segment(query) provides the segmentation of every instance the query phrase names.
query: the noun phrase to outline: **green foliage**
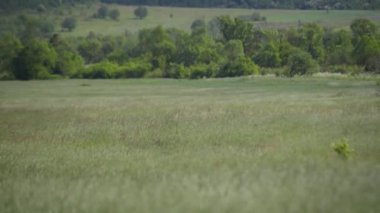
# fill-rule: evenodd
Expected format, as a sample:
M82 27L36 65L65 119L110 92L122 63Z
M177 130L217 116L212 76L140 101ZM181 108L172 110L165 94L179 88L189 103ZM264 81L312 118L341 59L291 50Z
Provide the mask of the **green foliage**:
M109 11L108 7L104 5L103 5L97 10L97 14L94 16L97 18L105 19L108 15Z
M140 19L144 19L148 14L148 9L146 7L140 6L138 7L134 10L134 12L135 16Z
M365 65L365 69L366 71L371 73L380 74L380 54L376 55L375 55L368 58Z
M66 18L62 21L61 26L63 30L66 29L71 32L72 31L76 28L77 22L77 20L73 17L68 17Z
M265 68L280 68L275 70L265 69L264 73L289 76L310 74L319 71L319 64L323 71L338 73L356 74L364 69L368 72L379 73L380 37L373 25L368 20L352 23L353 37L349 31L328 29L323 30L321 26L314 23L305 24L296 29L266 30L254 28L252 24L239 18L232 18L228 16L220 16L211 21L206 31L204 19L194 20L191 33L172 28L166 30L161 26L139 31L138 35L129 33L123 36L104 36L90 32L86 38L66 36L63 40L56 35L52 36L49 42L57 56L53 66L42 72L38 71L41 75L34 74L26 75L21 78L42 78L47 78L52 74L70 77L74 76L79 77L84 73L87 78L131 78L150 77L183 78L230 77L255 74L259 73L259 66ZM22 15L16 18L21 28L16 32L21 42L26 42L46 38L51 30L47 26L45 31L40 27L43 20ZM15 56L5 54L0 64L2 68L2 78L13 78L16 64L16 58L22 54L20 49ZM44 66L35 66L34 70L43 70ZM94 69L84 69L84 63ZM15 72L27 73L25 68ZM216 32L209 32L211 24ZM88 72L78 72L82 69ZM112 68L111 64L118 66Z
M67 51L63 50L64 51L58 52L58 55L56 65L54 69L54 73L57 74L65 76L72 77L77 76L80 70L82 70L84 65L84 61L82 57L79 55L71 51Z
M7 34L5 35L0 37L0 80L3 79L11 79L14 77L12 71L12 64L14 59L20 52L23 48L23 46L21 42L15 35L11 34Z
M324 39L324 43L326 51L326 63L332 65L353 64L354 62L352 58L352 56L353 46L351 42L352 38L351 34L348 31L344 30L334 31L330 30L325 33Z
M303 27L299 29L299 34L300 38L299 39L300 43L296 45L295 46L300 48L307 52L311 55L313 59L318 60L320 63L324 62L325 56L323 40L324 31L323 30L318 24L314 23L308 23L303 26Z
M216 74L216 77L229 77L244 76L248 75L259 74L259 67L250 59L246 57L242 56L232 61L229 61L220 68Z
M355 46L353 52L353 56L356 60L357 65L366 65L367 61L371 58L380 55L380 41L375 38L375 37L366 35L361 37Z
M239 58L244 56L244 50L243 45L241 40L230 40L225 44L224 49L225 56L226 56L228 61L233 61L239 59Z
M109 14L110 18L114 20L118 20L120 16L120 13L118 9L114 9L110 11Z
M205 19L197 19L196 21L195 19L191 25L191 30L194 34L195 33L199 31L205 32L206 30L206 24L204 20Z
M186 68L186 74L183 74L187 77L191 79L209 78L210 77L214 76L218 69L219 68L218 65L214 64L196 64Z
M54 77L52 74L52 71L56 63L57 57L55 50L49 46L49 45L46 41L38 40L31 40L26 42L23 48L18 55L14 58L12 62L13 68L13 73L16 78L21 80L38 79L48 79Z
M292 77L296 75L309 75L313 73L318 71L319 67L315 60L312 58L310 54L306 52L299 49L295 49L288 59L288 66L286 75L290 77Z
M334 149L333 150L338 154L338 156L346 160L349 159L354 151L349 145L347 139L343 138L339 143L335 143L330 146Z
M367 19L356 19L351 23L350 27L353 34L353 45L356 46L358 46L357 45L363 37L373 37L377 34L378 30L378 27L371 21Z
M220 30L223 36L224 41L229 42L227 41L234 40L239 40L243 42L244 43L249 37L250 39L250 33L251 35L253 29L253 25L250 23L243 20L239 18L231 19L231 17L227 16L221 16L217 18L219 23Z
M85 69L81 74L82 75L81 77L89 79L109 79L114 77L116 75L115 74L120 67L118 65L108 61L102 61L102 62L94 64L86 68Z
M281 64L280 52L278 48L276 47L274 43L270 42L271 43L266 44L254 57L253 59L256 64L262 67L270 67L274 68L275 67L279 67Z
M137 58L128 62L122 67L119 70L117 74L118 76L116 77L131 78L140 78L144 77L147 73L152 71L153 69L152 64L147 61L144 59Z
M164 71L162 77L167 78L172 78L177 79L181 78L185 78L188 76L184 76L186 72L186 69L183 64L180 64L170 63L167 69L165 70Z
M91 39L86 39L81 42L78 46L78 51L80 54L84 59L86 63L95 63L101 61L103 57L102 46L102 44L98 39L94 38L89 38Z

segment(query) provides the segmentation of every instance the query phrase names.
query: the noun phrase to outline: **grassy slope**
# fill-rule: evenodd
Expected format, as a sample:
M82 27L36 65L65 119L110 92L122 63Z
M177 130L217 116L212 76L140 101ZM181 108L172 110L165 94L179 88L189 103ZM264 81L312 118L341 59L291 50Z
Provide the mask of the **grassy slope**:
M119 8L121 15L119 21L92 19L90 18L96 11L98 7L97 5L91 6L79 6L75 8L68 9L62 8L58 10L53 10L46 13L43 17L56 21L56 29L60 29L60 23L66 16L75 16L79 21L77 29L73 32L69 33L65 33L65 35L80 36L85 36L91 31L98 33L109 35L119 35L123 33L127 30L130 32L136 32L140 29L154 27L158 25L162 25L166 27L173 27L185 30L190 30L191 23L196 19L203 19L208 21L217 16L224 15L236 16L252 14L254 10L247 9L227 9L215 8L211 9L207 8L183 8L161 7L149 7L149 14L147 18L143 20L139 20L135 19L133 11L136 7L126 6L121 6L111 5L110 8ZM265 28L275 28L282 27L297 26L298 21L304 22L317 22L324 26L339 27L347 27L354 18L369 18L379 24L380 16L378 11L331 11L327 14L325 11L285 10L255 10L259 12L268 19L268 23L259 23L258 25ZM2 23L6 25L7 19L11 16L7 15L1 17ZM35 12L28 11L27 14L33 14L37 16ZM173 14L173 18L170 18L170 14ZM10 17L18 15L15 14Z
M379 212L380 208L380 142L380 107L379 88L371 81L308 78L304 79L244 78L236 79L190 81L186 80L109 80L89 81L85 80L53 81L0 82L0 212L225 212ZM330 147L331 143L338 141L345 137L356 151L354 157L347 162L339 158Z
M120 6L114 6L111 8L118 8L121 13L120 21L116 22L111 20L84 20L78 23L80 27L71 35L87 35L88 32L92 31L104 34L119 34L124 33L126 29L131 32L136 32L143 28L150 28L159 25L166 27L173 27L188 31L193 21L197 19L203 19L208 22L215 17L223 15L237 16L253 14L253 10L246 9L196 8L182 8L160 7L149 7L149 14L147 18L143 20L134 19L133 11L136 7ZM260 23L259 25L263 27L275 28L282 27L297 26L299 20L302 22L317 22L324 26L339 27L347 27L354 18L369 18L380 24L380 16L377 11L330 11L327 15L325 11L280 10L256 10L268 18L268 23ZM91 10L85 10L82 14L92 14ZM173 14L173 18L170 18L170 14ZM93 8L94 12L97 9Z

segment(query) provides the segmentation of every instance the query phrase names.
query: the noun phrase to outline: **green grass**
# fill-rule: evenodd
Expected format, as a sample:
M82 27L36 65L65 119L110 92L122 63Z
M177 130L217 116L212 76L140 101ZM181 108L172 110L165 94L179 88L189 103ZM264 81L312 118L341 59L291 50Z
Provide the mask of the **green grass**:
M337 78L303 78L287 79L264 77L214 80L67 80L15 82L0 82L0 212L160 212L380 212L380 130L380 90L375 81ZM343 160L331 147L332 143L340 142L344 138L355 151L349 160Z
M346 28L350 25L351 21L357 18L368 18L380 25L380 18L379 11L361 11L353 10L335 11L331 10L328 14L323 10L263 10L241 9L205 8L186 8L164 7L148 7L149 14L147 18L143 20L136 19L133 12L136 7L130 6L120 6L114 5L108 6L112 9L115 8L119 9L121 15L119 21L95 19L90 18L98 10L98 5L90 6L79 6L75 8L61 8L56 10L52 10L44 14L43 17L52 20L56 23L56 29L60 31L60 23L65 17L72 16L76 17L79 21L78 26L73 32L67 32L63 35L70 36L86 36L90 31L105 35L121 35L127 30L132 33L137 32L144 28L151 28L160 25L168 28L173 27L184 30L190 31L190 27L193 21L197 19L203 19L207 22L217 16L226 15L234 16L249 15L256 11L262 15L267 17L267 22L255 23L262 28L284 28L293 26L296 27L299 21L303 23L312 22L316 22L327 27L333 27ZM15 17L19 14L7 15L0 16L0 23L5 25L12 20L11 17ZM30 14L39 17L35 11L23 11L23 13ZM169 14L173 15L172 19Z

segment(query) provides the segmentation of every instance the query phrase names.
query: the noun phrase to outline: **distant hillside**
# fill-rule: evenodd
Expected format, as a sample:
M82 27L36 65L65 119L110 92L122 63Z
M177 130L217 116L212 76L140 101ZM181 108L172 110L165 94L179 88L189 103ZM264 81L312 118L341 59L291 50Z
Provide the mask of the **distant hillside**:
M256 8L264 9L265 8L292 9L380 9L380 0L101 0L101 2L108 3L115 3L129 5L140 5L138 4L157 6L171 6L194 7L233 7Z
M89 4L97 2L110 3L114 3L126 5L139 5L162 6L198 7L213 7L236 8L255 8L264 9L268 8L279 9L353 9L357 10L360 9L380 9L380 0L0 0L0 9L4 11L27 8L43 9L49 7L58 7L62 5L69 4L73 5L78 3L85 4Z

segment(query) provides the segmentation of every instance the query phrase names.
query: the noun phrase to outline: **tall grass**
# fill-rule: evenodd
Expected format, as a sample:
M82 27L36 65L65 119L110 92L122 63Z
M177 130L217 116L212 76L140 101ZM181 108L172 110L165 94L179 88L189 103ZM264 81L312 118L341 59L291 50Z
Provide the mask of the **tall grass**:
M345 79L312 78L279 79L266 77L214 80L96 80L92 81L78 80L11 82L0 82L0 212L217 212L379 212L380 183L379 152L380 101L378 88L374 81ZM356 154L349 160L342 160L331 147L331 143L346 137Z

